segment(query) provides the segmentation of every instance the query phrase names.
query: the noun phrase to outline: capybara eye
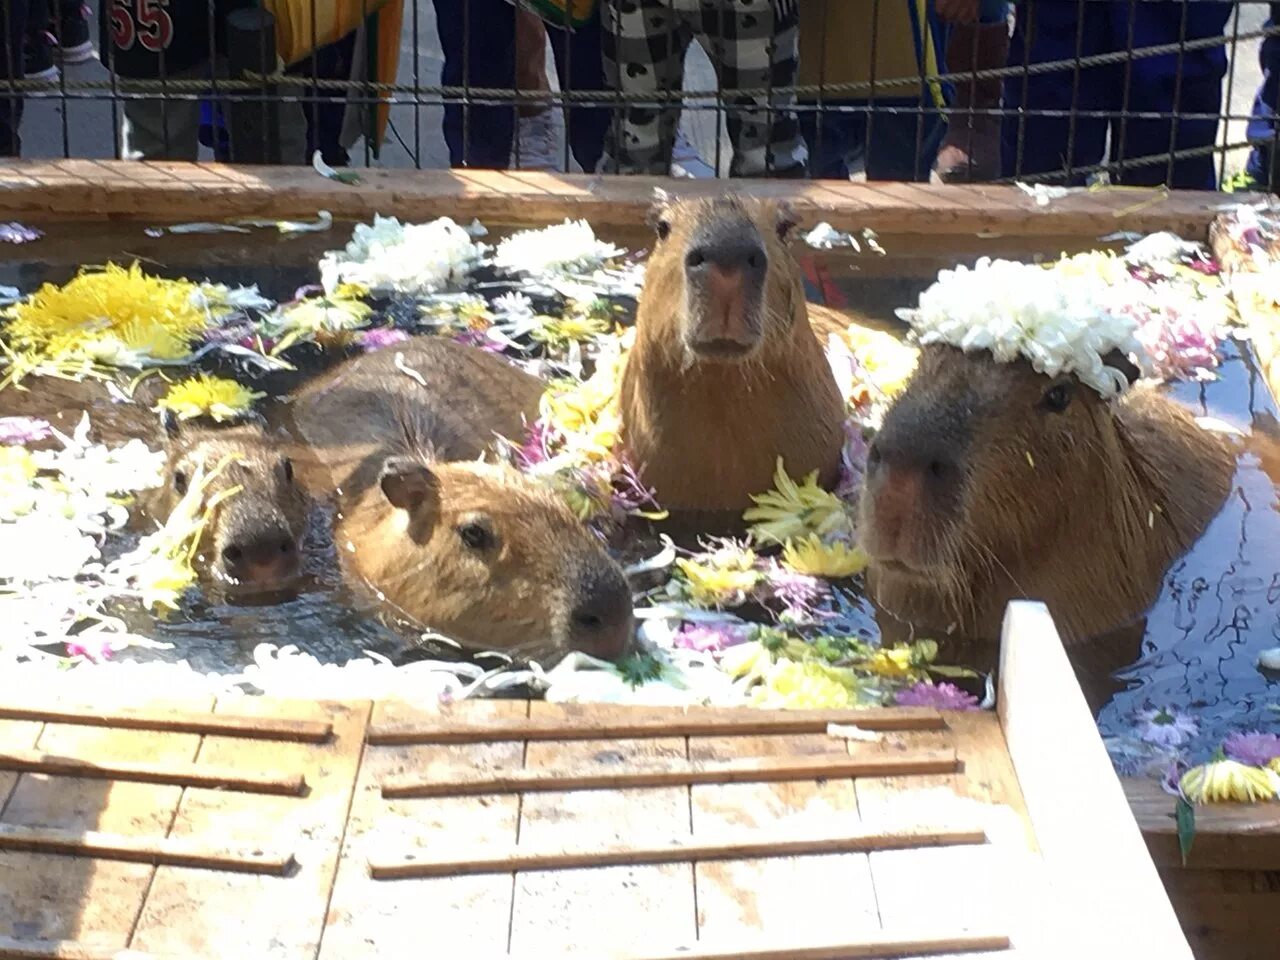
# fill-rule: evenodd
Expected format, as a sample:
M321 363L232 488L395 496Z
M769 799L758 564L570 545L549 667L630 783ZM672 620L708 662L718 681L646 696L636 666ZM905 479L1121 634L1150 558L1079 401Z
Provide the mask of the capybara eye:
M1047 390L1042 397L1041 404L1047 411L1057 413L1065 411L1071 402L1072 396L1072 390L1069 383L1060 383L1054 385Z
M188 488L188 478L185 472L180 471L176 471L173 476L173 486L175 491L180 495L185 494Z
M292 462L288 457L284 457L281 462L282 472L287 483L292 483L294 479L294 471Z
M655 226L656 233L659 240L664 240L668 238L670 234L671 226L669 222L665 219L659 219Z
M706 260L705 254L700 249L696 249L687 253L686 260L686 266L690 269L695 269L702 266Z
M468 548L479 551L489 549L494 544L494 537L490 530L481 522L473 521L459 526L457 531L461 540Z

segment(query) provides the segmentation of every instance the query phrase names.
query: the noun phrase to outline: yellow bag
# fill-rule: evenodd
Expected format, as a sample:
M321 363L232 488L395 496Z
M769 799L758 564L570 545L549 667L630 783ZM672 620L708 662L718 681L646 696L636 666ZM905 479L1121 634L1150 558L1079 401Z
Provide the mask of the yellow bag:
M597 0L526 0L525 5L550 25L564 27L581 27L591 19Z
M364 20L390 5L403 7L403 0L262 0L262 6L274 15L276 22L276 36L277 52L287 66L304 59L317 49L338 41L358 28Z

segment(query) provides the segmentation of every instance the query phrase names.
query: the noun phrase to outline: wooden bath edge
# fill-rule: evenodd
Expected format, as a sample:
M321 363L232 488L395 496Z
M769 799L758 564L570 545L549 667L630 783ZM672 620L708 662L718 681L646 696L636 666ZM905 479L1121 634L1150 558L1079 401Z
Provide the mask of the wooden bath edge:
M311 167L253 166L195 163L68 159L0 162L0 216L27 221L106 219L163 223L247 217L300 218L328 209L337 219L368 220L376 213L413 220L449 216L456 220L541 225L581 216L599 228L642 227L655 186L677 196L716 196L728 190L788 200L808 227L824 220L841 229L905 234L1040 236L1100 236L1119 231L1172 231L1185 236L1204 237L1213 218L1229 202L1251 202L1257 195L1137 188L1077 189L1042 204L1017 186L773 180L730 181L562 174L519 171L359 169L360 183L349 186L320 176Z

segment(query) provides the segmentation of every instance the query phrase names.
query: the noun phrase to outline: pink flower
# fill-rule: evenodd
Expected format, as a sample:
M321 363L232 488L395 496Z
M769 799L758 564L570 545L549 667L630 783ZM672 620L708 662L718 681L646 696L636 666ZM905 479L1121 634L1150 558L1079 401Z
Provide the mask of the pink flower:
M548 421L539 418L527 427L525 443L521 445L516 453L518 467L522 469L527 469L548 459L550 455L549 451L555 432Z
M110 658L112 652L112 648L108 640L99 638L90 637L83 640L66 640L65 645L67 655L71 657L83 657L95 663L100 663Z
M456 342L468 346L473 346L494 353L503 353L503 347L488 337L485 331L468 330L456 334L451 338Z
M751 628L744 624L725 624L705 625L685 624L673 639L673 645L678 648L688 649L700 652L716 652L745 642L750 638Z
M44 439L51 435L52 430L49 423L40 419L23 416L13 416L11 417L0 417L0 444L12 445L29 443Z
M384 327L364 330L357 334L356 338L358 345L367 351L380 349L409 339L409 335L403 331L393 328Z
M1280 757L1280 736L1256 731L1232 733L1223 742L1224 752L1229 758L1248 765L1261 767L1267 765L1273 758Z
M789 622L798 623L810 622L818 618L831 616L830 612L816 610L815 604L829 595L829 589L826 583L819 578L791 571L772 560L764 570L768 594L783 604L782 619Z
M972 711L979 709L978 698L949 683L934 684L928 681L922 681L897 692L894 702L899 706L931 707L939 710Z

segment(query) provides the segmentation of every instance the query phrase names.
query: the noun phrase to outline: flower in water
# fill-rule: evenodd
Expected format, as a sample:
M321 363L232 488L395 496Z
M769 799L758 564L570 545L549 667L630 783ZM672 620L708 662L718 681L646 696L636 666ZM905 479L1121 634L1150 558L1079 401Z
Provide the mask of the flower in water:
M15 222L0 223L0 242L19 244L36 241L45 235L40 230Z
M1245 765L1233 760L1222 758L1191 768L1182 777L1179 784L1182 793L1191 803L1244 802L1254 802L1272 799L1276 794L1276 777L1271 771Z
M710 606L735 606L744 602L747 594L760 582L761 574L755 567L755 553L729 541L712 552L700 555L698 559L678 558L675 565L682 575L691 600L695 603Z
M763 570L768 593L783 604L782 619L794 623L810 622L820 616L814 605L829 594L829 588L821 579L789 569L771 560Z
M1139 711L1137 715L1137 734L1143 740L1156 745L1172 748L1180 747L1198 732L1198 724L1194 718L1171 708L1156 708Z
M785 566L798 573L821 577L840 578L853 576L864 571L870 561L868 555L858 547L839 539L825 544L815 533L806 537L788 541L783 552L783 562Z
M520 231L501 241L495 250L494 263L499 270L535 275L589 271L601 266L605 261L622 255L625 250L598 240L591 227L585 220L571 221L566 219L563 224L535 230Z
M928 681L922 681L895 693L895 702L897 706L928 707L940 710L971 711L979 709L979 702L977 697L950 683L935 684Z
M491 339L486 331L472 330L467 330L456 334L451 338L456 342L465 346L477 347L492 353L503 353L503 347Z
M0 417L0 444L8 445L29 443L45 439L51 435L52 429L49 423L40 419L23 416Z
M159 402L158 407L171 411L183 420L207 416L218 422L235 419L249 412L253 401L265 397L264 393L252 391L235 381L230 379L201 374L193 378L175 384Z
M1280 736L1256 731L1232 733L1223 741L1223 749L1226 756L1249 766L1263 767L1280 757Z
M65 641L66 654L70 657L83 657L95 663L100 663L110 658L113 651L111 644L108 640L101 638L83 637Z
M675 635L672 642L675 647L702 652L718 652L730 647L739 645L748 641L752 634L752 628L745 624L729 624L685 624Z
M775 490L751 497L757 506L746 509L742 518L751 525L751 535L757 542L783 544L792 539L811 533L824 537L834 534L852 534L852 524L843 502L817 485L818 470L812 472L799 485L784 471L782 458L778 458L775 473Z
M372 312L372 308L359 299L335 296L329 298L317 297L304 300L285 308L281 318L283 326L287 329L312 333L337 332L357 329L367 322Z
M844 501L852 501L861 489L865 472L869 445L861 425L851 418L844 422L845 441L842 448L840 476L833 494Z
M492 303L492 310L500 320L528 319L534 315L532 302L529 297L521 293L513 292L496 297Z
M516 458L517 466L523 469L545 462L550 456L549 447L556 433L545 420L540 418L526 427L526 439L516 452Z
M390 327L381 327L362 331L357 334L356 341L360 347L367 351L377 350L409 339L409 335L404 331Z

